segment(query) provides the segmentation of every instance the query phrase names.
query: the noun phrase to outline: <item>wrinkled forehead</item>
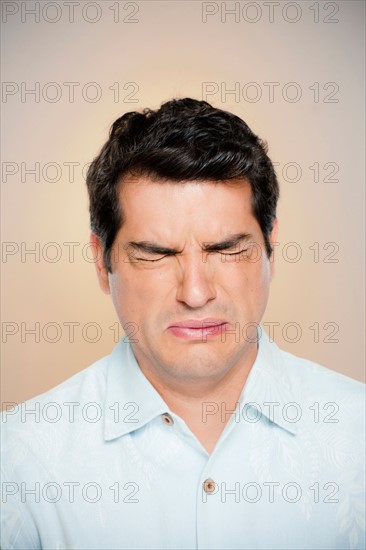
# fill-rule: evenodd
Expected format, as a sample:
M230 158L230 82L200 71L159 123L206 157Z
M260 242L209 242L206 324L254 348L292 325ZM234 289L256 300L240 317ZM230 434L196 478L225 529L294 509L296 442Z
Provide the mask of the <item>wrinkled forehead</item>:
M250 183L244 180L225 181L221 182L201 181L176 182L168 181L155 181L148 178L127 179L121 186L119 197L122 216L122 225L121 230L127 234L132 233L140 238L146 235L150 238L183 237L196 236L211 238L215 238L224 233L236 233L242 231L250 232L257 223L252 213L251 200L252 199Z

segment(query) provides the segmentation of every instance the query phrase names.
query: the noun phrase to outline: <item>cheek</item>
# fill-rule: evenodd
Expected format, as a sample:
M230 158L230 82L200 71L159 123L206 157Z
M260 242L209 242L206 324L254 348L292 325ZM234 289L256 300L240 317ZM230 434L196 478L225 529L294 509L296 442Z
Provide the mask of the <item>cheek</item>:
M265 260L260 260L256 262L234 265L223 274L225 282L224 284L231 297L234 302L242 302L253 303L254 308L261 305L263 301L267 301L270 279L270 275L269 262Z
M151 307L152 303L158 301L161 305L161 297L162 291L167 288L166 279L163 272L154 271L141 271L133 269L128 269L121 271L121 270L109 275L109 282L111 295L113 303L119 315L120 319L129 320L147 315L149 310L148 305Z
M268 289L270 282L270 264L268 259L267 258L258 263L257 276L258 283L262 289L264 287Z
M270 280L270 270L268 261L261 261L257 267L256 266L255 274L253 278L253 292L258 302L258 307L262 307L263 303L266 303L268 299Z
M112 301L120 319L124 323L132 320L133 315L136 308L137 302L136 298L140 295L136 290L136 284L133 284L133 278L125 275L122 276L119 272L115 272L109 276L109 282Z

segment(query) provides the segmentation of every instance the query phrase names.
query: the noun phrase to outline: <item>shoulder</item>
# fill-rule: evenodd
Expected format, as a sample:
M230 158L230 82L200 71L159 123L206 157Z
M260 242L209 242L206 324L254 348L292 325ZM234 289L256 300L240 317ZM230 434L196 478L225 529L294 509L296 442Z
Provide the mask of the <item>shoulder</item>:
M71 441L79 436L95 418L99 418L103 407L110 354L100 359L94 363L53 388L24 402L11 407L10 403L1 414L2 446L3 459L9 464L13 461L17 462L24 453L29 451L35 454L46 451L45 447L48 446L47 454L51 451L50 446L54 445L54 449L69 445Z
M349 398L362 399L365 395L365 384L361 382L308 359L301 357L277 348L278 350L282 365L293 386L299 389L302 388L302 392L311 391L312 395L326 396L339 395Z
M332 370L320 364L285 351L281 350L276 346L277 350L275 354L283 379L290 390L291 399L299 406L307 429L311 431L320 429L320 425L329 432L342 433L359 445L361 435L365 428L365 384L352 378Z
M259 347L263 361L260 363L265 367L261 370L271 377L273 383L289 390L295 397L302 398L307 397L313 399L320 398L325 399L333 397L338 397L343 400L356 400L356 402L363 401L365 397L365 384L348 376L337 372L326 366L320 364L316 362L281 349L269 336L262 326Z

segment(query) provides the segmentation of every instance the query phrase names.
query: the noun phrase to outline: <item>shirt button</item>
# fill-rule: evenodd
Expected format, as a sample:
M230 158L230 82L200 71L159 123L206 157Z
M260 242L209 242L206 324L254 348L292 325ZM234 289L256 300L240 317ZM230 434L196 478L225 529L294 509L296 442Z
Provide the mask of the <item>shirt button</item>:
M165 424L169 425L173 425L174 424L174 420L173 419L169 413L164 413L162 416L162 420Z
M212 493L215 491L216 485L213 479L206 479L203 483L203 488L206 493Z

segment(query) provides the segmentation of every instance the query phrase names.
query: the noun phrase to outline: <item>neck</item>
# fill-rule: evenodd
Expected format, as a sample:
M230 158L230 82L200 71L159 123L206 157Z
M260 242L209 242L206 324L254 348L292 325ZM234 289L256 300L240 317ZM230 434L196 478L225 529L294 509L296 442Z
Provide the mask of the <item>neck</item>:
M191 430L199 439L208 452L212 450L218 438L228 422L239 400L242 391L257 355L257 343L253 343L246 351L245 356L241 356L225 374L222 378L213 380L206 378L201 380L193 379L163 379L157 375L156 371L146 368L143 362L139 363L141 370L166 403L171 411L180 416Z

